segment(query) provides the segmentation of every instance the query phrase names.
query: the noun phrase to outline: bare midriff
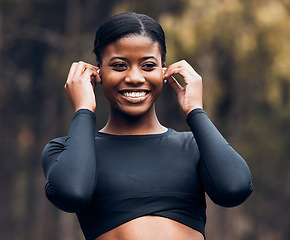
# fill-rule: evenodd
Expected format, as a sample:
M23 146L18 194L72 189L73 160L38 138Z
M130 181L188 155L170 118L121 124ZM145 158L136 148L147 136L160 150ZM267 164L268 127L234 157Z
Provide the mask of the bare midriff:
M96 240L204 240L203 234L198 231L191 228L185 225L170 219L156 216L145 216L130 221L114 229L99 236Z

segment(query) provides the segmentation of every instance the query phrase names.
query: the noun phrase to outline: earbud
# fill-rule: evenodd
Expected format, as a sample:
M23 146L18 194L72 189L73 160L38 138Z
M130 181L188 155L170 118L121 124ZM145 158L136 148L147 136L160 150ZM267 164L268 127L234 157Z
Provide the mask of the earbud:
M163 77L167 68L163 67L162 69L163 73ZM164 83L168 82L167 81L167 79L164 79Z

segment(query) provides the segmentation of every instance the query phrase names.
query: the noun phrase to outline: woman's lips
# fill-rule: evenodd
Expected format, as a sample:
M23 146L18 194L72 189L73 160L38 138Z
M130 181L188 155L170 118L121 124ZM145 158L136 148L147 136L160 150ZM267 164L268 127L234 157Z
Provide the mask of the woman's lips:
M129 97L136 98L145 96L147 93L146 91L125 91L121 93L126 97Z
M124 99L129 102L134 103L139 103L143 102L147 98L149 91L142 91L144 90L136 91L131 91L127 90L125 91L121 91L121 93Z

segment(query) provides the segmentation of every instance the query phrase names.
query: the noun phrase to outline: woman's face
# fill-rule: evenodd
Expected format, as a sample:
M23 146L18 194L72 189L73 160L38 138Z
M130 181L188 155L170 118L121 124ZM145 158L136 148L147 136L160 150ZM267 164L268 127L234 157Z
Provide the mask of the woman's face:
M140 36L129 36L120 39L117 41L107 46L102 53L102 63L100 67L100 72L104 92L111 105L112 110L116 110L128 115L135 116L139 116L146 113L153 108L155 102L161 92L163 84L163 72L161 58L161 52L159 43L148 37Z

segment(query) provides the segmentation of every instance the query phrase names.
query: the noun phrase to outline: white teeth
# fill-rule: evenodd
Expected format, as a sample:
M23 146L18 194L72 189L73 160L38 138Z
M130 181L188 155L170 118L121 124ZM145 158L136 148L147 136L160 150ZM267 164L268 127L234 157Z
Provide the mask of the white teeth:
M127 97L134 97L132 98L142 97L146 95L146 92L144 91L140 92L123 92L123 95Z

